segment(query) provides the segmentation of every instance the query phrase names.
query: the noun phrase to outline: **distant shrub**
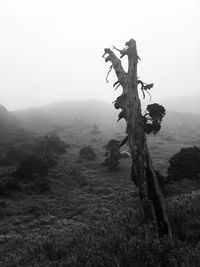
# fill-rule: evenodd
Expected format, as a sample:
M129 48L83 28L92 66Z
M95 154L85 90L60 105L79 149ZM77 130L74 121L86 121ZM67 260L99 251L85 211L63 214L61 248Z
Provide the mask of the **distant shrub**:
M67 146L57 135L54 135L50 136L46 135L42 141L40 141L40 146L41 146L43 151L43 155L44 157L48 156L53 153L58 154L60 154L65 153Z
M195 146L193 147L183 148L177 153L172 156L169 161L170 165L168 169L168 176L170 180L192 179L200 179L200 148Z
M88 184L86 177L83 175L79 167L80 166L75 165L71 165L69 169L68 170L68 174L70 177L70 179L71 177L74 184L74 182L81 186L87 186Z
M56 155L59 154L65 153L66 149L71 147L70 145L66 145L58 136L54 135L50 136L38 137L25 142L16 144L3 149L0 154L0 166L12 165L14 163L19 163L25 161L30 157L35 155L35 157L43 159L45 163L46 163L48 167L53 166L57 163L55 159Z
M26 158L32 154L33 154L33 150L29 149L29 150L24 149L22 146L13 146L9 148L5 154L5 157L10 161L12 162L19 161L17 162L25 160L25 158Z
M175 141L176 139L174 137L170 136L166 136L164 139L163 137L164 141Z
M48 156L44 158L43 161L49 169L51 167L57 165L57 161L53 158Z
M95 135L100 133L102 131L100 131L98 126L95 124L92 126L92 130L90 131L92 134L96 134Z
M81 149L79 153L80 153L80 157L88 160L92 160L96 159L96 154L91 146L86 146L82 148Z
M117 147L119 148L120 143L121 142L115 139L111 139L107 144L105 147L106 147L106 150L109 150L110 148Z
M36 193L42 194L50 191L51 189L50 183L48 179L46 178L48 177L42 177L42 179L35 179L35 181L34 181L25 188L28 192L29 191Z
M106 152L105 154L106 158L104 162L104 165L108 167L110 171L112 171L116 170L120 162L119 161L121 157L120 152L120 145L119 147L120 142L119 141L115 139L111 139L106 146Z
M46 163L41 159L33 155L28 157L24 160L21 163L18 169L12 174L16 179L26 182L32 181L33 179L38 177L47 175L48 171Z
M21 163L17 169L17 170L12 173L12 177L9 179L12 179L17 182L18 185L20 182L21 189L22 189L24 193L28 193L28 194L33 192L36 193L43 193L47 192L51 190L50 183L47 176L48 172L48 167L45 161L35 156L31 156L22 161Z
M15 192L20 191L21 189L19 182L16 178L7 176L3 177L1 177L0 180L0 197L9 197L11 195Z

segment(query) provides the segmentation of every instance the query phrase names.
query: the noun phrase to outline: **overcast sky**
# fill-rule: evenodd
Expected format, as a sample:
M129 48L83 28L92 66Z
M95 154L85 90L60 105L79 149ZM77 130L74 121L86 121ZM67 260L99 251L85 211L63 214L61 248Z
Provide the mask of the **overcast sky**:
M138 76L145 82L156 84L152 92L153 100L182 96L199 98L200 78L200 18L199 14L200 8L199 0L133 0L129 1L105 0L98 1L92 0L77 1L57 0L1 0L0 5L0 103L6 106L9 110L44 105L54 102L94 98L112 102L119 93L113 92L112 85L116 80L114 74L110 74L110 83L106 84L105 79L109 65L104 62L102 57L104 47L116 46L122 48L125 42L132 38L136 40L138 52L141 59L138 68Z

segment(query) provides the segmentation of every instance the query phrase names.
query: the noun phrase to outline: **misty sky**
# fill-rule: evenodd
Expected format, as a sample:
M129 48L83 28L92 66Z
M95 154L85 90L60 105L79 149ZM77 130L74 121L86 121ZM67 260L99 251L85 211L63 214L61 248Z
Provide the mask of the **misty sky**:
M117 46L122 49L125 42L132 38L136 40L138 52L141 59L138 68L138 76L145 82L156 84L152 91L153 100L177 97L194 97L200 100L199 90L200 86L200 18L199 14L200 5L198 0L139 0L123 1L103 0L99 1L91 0L68 1L60 0L1 0L0 5L0 103L6 106L9 110L44 105L54 102L94 98L112 102L120 92L116 93L112 88L112 84L116 81L114 74L110 74L110 83L106 84L105 79L109 65L105 63L101 56L105 47Z

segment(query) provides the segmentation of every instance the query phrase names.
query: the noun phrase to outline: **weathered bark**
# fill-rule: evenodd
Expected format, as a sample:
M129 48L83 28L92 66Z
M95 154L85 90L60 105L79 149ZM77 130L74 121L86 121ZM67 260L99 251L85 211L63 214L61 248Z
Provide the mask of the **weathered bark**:
M171 229L166 210L165 201L160 189L155 171L154 170L146 142L146 138L144 128L141 111L141 105L138 93L137 68L138 58L136 47L136 42L132 39L126 43L127 48L123 50L119 50L122 57L126 55L128 56L128 73L125 72L123 68L120 60L111 49L105 49L105 55L108 54L105 58L106 62L111 62L118 79L118 83L122 86L123 92L116 100L114 105L116 109L122 108L121 117L124 117L127 123L127 127L126 131L128 135L128 139L131 151L132 159L132 173L131 177L132 179L138 187L145 223L156 222L159 236L168 235L171 239Z

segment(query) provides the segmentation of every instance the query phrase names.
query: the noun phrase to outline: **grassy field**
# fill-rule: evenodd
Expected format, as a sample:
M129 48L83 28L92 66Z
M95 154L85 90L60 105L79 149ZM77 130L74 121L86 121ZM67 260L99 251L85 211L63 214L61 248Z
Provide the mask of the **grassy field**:
M192 250L198 251L197 243L189 249L185 243L177 244L170 251L176 248L174 260L180 259L180 265L162 265L165 249L168 245L167 241L159 241L153 236L151 227L146 227L142 225L138 195L137 190L130 179L131 159L122 159L117 172L109 172L102 164L104 159L105 145L113 136L112 131L95 135L90 133L86 128L80 132L73 128L59 133L63 140L70 144L71 148L67 149L66 153L58 157L58 164L50 169L48 176L51 191L41 194L21 192L14 193L10 198L0 198L0 266L102 266L200 266L192 265L195 261L199 264L199 259L196 255L192 258L187 259L186 265L182 265L180 255L190 255ZM183 142L175 140L166 140L166 136L162 134L157 137L150 137L149 142L150 149L156 169L165 174L167 170L168 160L172 154L176 152L183 146ZM93 161L82 160L79 156L80 147L91 144L97 153L97 159ZM168 201L170 211L174 217L176 213L177 198ZM119 131L114 134L114 138L123 139L124 133ZM197 201L187 195L186 199L191 199L191 203ZM195 213L200 204L195 205ZM6 168L1 168L1 172L5 172ZM153 244L150 252L149 243ZM138 254L132 251L137 248ZM122 150L129 150L126 146ZM156 255L158 246L160 250ZM198 220L196 226L200 225Z
M103 148L96 161L81 161L78 154L80 147L76 141L76 145L58 159L58 165L50 169L48 176L51 188L51 192L44 194L33 194L27 195L22 192L14 194L11 198L1 198L0 204L1 208L0 237L0 257L10 258L13 254L17 253L16 249L19 244L19 253L21 253L26 245L22 240L31 241L45 238L48 234L58 232L67 227L73 227L77 225L83 227L90 225L95 221L105 220L106 217L110 217L110 214L119 212L124 207L132 207L138 204L137 194L133 184L129 178L131 160L123 160L118 172L111 173L101 164L103 160ZM2 173L7 169L1 168Z

